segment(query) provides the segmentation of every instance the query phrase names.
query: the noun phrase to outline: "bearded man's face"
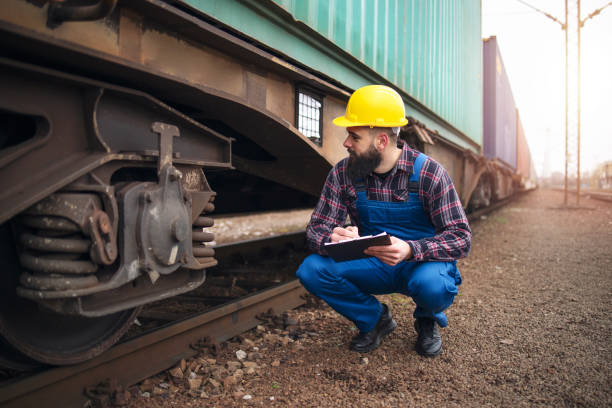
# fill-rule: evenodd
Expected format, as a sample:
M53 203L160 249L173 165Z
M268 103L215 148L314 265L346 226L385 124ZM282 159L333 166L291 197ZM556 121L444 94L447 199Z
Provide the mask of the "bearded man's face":
M350 178L354 180L361 179L372 172L379 166L382 160L382 154L375 148L373 140L366 151L361 154L349 149L349 158L347 167L347 171Z

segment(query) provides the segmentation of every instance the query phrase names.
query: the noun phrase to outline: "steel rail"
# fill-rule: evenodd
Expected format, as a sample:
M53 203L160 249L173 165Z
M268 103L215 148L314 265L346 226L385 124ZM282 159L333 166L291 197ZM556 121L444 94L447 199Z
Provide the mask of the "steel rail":
M498 201L486 207L479 209L468 214L467 215L469 221L473 222L477 220L481 217L490 213L502 207L503 207L526 194L527 194L533 190L528 190L524 191L518 192L508 197Z
M586 191L584 192L580 192L581 196L585 196L585 197L594 199L602 201L612 202L612 193L600 192L592 192Z
M153 332L140 336L119 344L97 358L78 365L54 368L17 381L0 386L0 407L21 408L48 406L51 400L53 406L70 407L83 407L89 399L84 392L85 388L95 386L109 379L115 380L117 385L125 388L171 367L181 360L194 356L198 353L192 346L208 336L216 342L222 342L255 326L260 322L256 316L271 311L278 313L296 307L304 303L302 296L306 291L296 279L280 285L214 308L202 314L166 326Z
M240 241L217 245L212 247L215 252L215 258L218 259L220 265L227 261L231 261L232 257L241 256L245 257L252 256L256 256L269 248L277 248L291 244L295 248L305 247L306 243L305 230L294 232L281 234L248 240Z
M580 190L580 196L597 200L602 201L612 202L612 192L598 191L584 190ZM577 191L574 189L568 189L568 192L572 194L577 194ZM558 191L565 191L561 188L553 188L553 190Z

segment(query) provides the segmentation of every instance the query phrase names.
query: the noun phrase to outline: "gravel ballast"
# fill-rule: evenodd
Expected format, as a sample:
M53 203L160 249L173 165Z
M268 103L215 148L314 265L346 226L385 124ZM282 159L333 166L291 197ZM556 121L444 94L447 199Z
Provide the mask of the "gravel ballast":
M423 358L414 352L413 301L398 294L379 296L389 307L399 327L384 340L380 348L366 355L348 351L348 342L356 333L354 326L317 299L310 297L307 305L267 322L221 346L217 353L206 352L129 389L129 407L217 407L250 406L340 407L503 406L549 406L612 407L610 351L612 294L612 204L583 198L579 209L562 209L563 192L538 190L524 195L505 207L472 223L473 241L469 257L458 262L464 281L453 305L448 309L449 327L442 329L443 353L435 358Z

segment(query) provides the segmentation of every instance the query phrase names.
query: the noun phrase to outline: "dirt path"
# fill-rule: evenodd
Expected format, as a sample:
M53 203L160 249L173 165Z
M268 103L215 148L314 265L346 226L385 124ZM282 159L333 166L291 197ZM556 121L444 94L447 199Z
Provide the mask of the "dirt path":
M399 295L382 296L400 326L377 351L364 355L349 352L346 345L356 329L325 305L306 307L290 312L299 325L285 328L271 324L247 333L241 343L229 343L214 361L205 361L209 356L200 356L192 375L203 379L201 388L189 390L186 382L165 373L148 381L147 387L158 390L143 397L144 386L134 390L130 406L295 406L299 407L460 406L612 406L611 348L612 274L612 204L585 199L581 203L586 208L574 210L557 209L563 200L562 193L550 191L534 191L484 219L472 224L474 239L469 258L459 262L464 281L454 305L448 311L449 327L443 330L444 353L436 359L424 359L412 350L416 336L411 315L414 306L411 300ZM235 351L245 349L256 366L254 372L226 362L237 361ZM226 376L237 379L214 383L205 379Z

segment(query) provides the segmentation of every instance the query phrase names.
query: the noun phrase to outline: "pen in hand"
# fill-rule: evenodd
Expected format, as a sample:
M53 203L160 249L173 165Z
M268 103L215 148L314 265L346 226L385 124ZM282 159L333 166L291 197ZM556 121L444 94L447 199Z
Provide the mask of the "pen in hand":
M358 228L355 226L348 226L347 228L337 227L334 228L331 235L330 240L333 244L340 241L343 240L351 239L359 237Z

